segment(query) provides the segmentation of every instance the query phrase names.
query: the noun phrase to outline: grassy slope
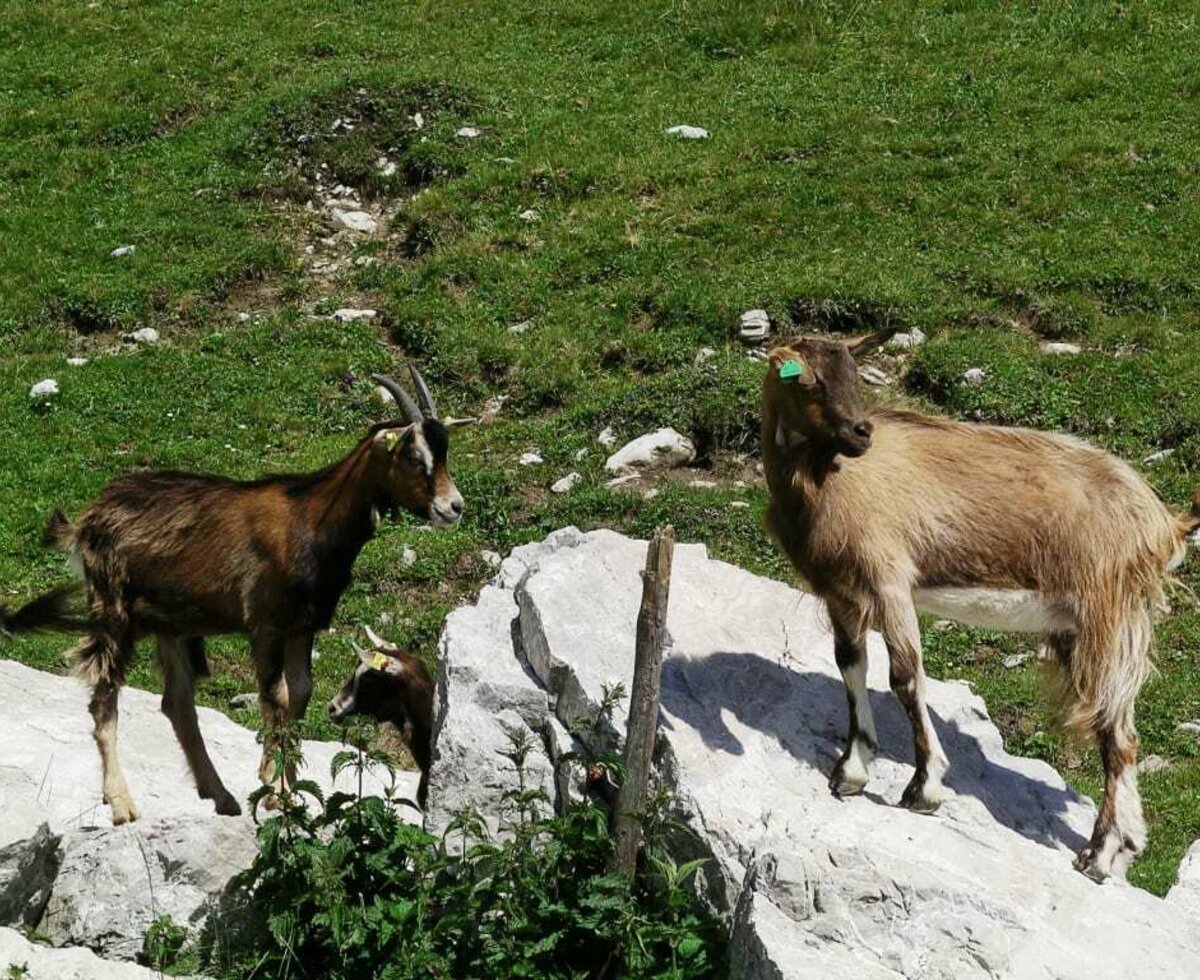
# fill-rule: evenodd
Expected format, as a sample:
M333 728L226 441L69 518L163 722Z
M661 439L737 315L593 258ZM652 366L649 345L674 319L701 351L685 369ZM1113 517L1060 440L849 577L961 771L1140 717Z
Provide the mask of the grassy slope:
M933 337L908 365L903 397L960 416L1073 430L1135 461L1162 447L1175 454L1143 469L1166 498L1181 506L1190 496L1200 432L1194 244L1200 224L1192 141L1200 79L1200 39L1193 5L865 4L560 4L525 13L506 4L282 3L50 3L13 9L0 24L0 367L0 576L5 595L22 596L60 576L61 561L36 547L40 526L54 505L77 511L111 476L138 465L195 467L242 475L317 466L348 449L372 414L365 374L415 354L450 409L477 412L488 395L509 394L501 422L458 438L453 456L471 516L454 535L427 536L408 524L390 528L365 552L335 635L319 639L318 700L327 697L350 663L347 625L399 608L390 634L432 658L442 617L486 578L480 548L503 550L568 521L640 533L667 518L724 557L777 577L788 574L760 533L761 487L736 488L756 447L755 392L759 372L729 340L739 311L764 305L779 323L820 330L875 322L885 308ZM342 99L415 83L447 83L457 98L431 109L426 143L388 131L440 176L411 200L404 188L397 236L363 247L384 261L325 291L296 262L303 186L281 133L324 132ZM1161 893L1187 843L1200 835L1200 744L1174 727L1200 714L1200 617L1183 606L1158 631L1160 671L1138 712L1144 750L1170 757L1174 767L1143 780L1153 839L1133 878ZM1033 667L1005 671L999 660L1024 642L960 629L928 636L932 672L971 678L1003 725L1011 748L1049 758L1083 791L1099 790L1095 760L1047 735ZM572 461L606 423L626 437L667 422L692 433L722 483L716 491L670 481L652 502L600 489L600 453ZM250 675L240 643L219 642L208 700L219 707ZM336 325L300 314L345 300L366 301L382 310L384 327ZM113 352L116 331L153 322L168 342L156 350ZM367 137L330 151L333 167L360 174L379 148ZM4 653L47 667L58 664L61 642L48 638L13 643ZM31 409L25 391L48 374L58 377L64 392L46 412ZM1070 337L1088 349L1077 359L1040 358L1038 336ZM576 466L587 479L565 500L544 492L551 481ZM674 142L662 129L682 121L711 129L708 142ZM242 325L233 312L270 295L264 319ZM956 380L969 365L987 369L986 385L966 388ZM515 456L537 445L546 466L518 468ZM62 357L83 348L94 356L84 369L67 370ZM690 365L702 344L719 354L702 372ZM485 130L471 143L452 137L465 121ZM405 543L419 554L412 568L397 560ZM123 261L106 255L124 243L138 250ZM135 682L156 683L144 665Z

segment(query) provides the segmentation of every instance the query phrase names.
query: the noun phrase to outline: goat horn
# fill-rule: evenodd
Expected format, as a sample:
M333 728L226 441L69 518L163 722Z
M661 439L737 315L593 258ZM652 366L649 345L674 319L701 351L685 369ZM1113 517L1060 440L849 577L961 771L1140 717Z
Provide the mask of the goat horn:
M397 649L396 645L385 640L375 633L370 626L364 624L364 629L370 641L375 648L387 651L393 651Z
M438 416L436 407L429 389L415 365L409 362L408 368L423 411L426 417L436 419Z
M391 394L398 404L402 407L410 422L417 424L423 422L423 414L407 391L405 391L391 376L380 374L373 374L372 378L381 386Z

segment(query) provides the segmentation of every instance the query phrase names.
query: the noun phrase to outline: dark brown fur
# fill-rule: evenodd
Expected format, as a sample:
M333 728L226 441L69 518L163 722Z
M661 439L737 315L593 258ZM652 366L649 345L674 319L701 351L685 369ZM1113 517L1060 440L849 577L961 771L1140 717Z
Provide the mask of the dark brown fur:
M73 553L82 567L88 609L85 617L72 616L64 609L68 588L60 588L12 614L0 614L0 627L13 632L43 628L84 630L87 635L73 653L79 672L93 687L92 711L104 768L104 792L117 824L138 817L116 760L116 699L140 636L155 635L166 684L162 709L170 716L203 797L215 799L218 813L235 814L241 810L213 770L196 723L192 697L195 679L207 672L202 638L217 634L242 634L250 638L267 732L303 715L312 690L310 675L313 634L328 626L360 550L372 536L380 515L402 508L443 524L455 523L463 507L447 468L448 429L434 417L418 423L380 423L342 460L321 472L300 476L276 476L250 482L172 472L138 473L111 481L74 527L60 513L51 518L46 540ZM275 739L268 737L260 770L264 782L279 783L274 763Z

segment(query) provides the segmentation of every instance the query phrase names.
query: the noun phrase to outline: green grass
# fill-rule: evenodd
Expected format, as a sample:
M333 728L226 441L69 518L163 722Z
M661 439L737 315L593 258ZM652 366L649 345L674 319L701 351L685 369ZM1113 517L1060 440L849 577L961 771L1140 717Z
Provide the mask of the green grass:
M485 4L124 2L90 6L53 0L14 8L0 23L5 62L0 104L0 595L14 600L58 579L62 561L37 547L40 528L55 505L77 513L108 479L133 467L167 465L247 475L320 466L347 450L374 415L367 375L415 356L449 411L478 413L488 396L509 395L498 423L457 435L452 460L470 509L460 531L432 536L403 521L368 547L316 668L318 705L349 671L351 625L394 612L388 634L432 659L442 618L488 577L480 549L505 550L567 522L643 533L666 519L720 556L772 576L788 576L759 527L764 494L754 469L758 372L732 339L740 311L765 306L781 329L857 329L889 318L925 328L932 340L907 363L899 397L960 417L1071 430L1135 462L1165 447L1172 455L1142 470L1173 506L1190 500L1200 439L1200 363L1196 345L1200 213L1193 127L1200 90L1200 17L1192 4L722 4ZM1138 707L1143 750L1171 758L1173 768L1142 780L1153 835L1132 879L1161 894L1187 844L1200 835L1200 743L1174 727L1200 715L1200 617L1182 603L1158 632L1159 670ZM1099 791L1097 762L1050 735L1032 667L1005 671L999 660L1026 642L960 630L927 635L931 672L973 680L1016 750L1049 758L1082 791ZM389 235L357 249L380 260L330 283L299 261L316 219L303 208L319 165L395 212ZM661 423L690 433L722 486L704 491L670 479L654 500L602 490L596 432L611 423L624 438ZM250 681L242 643L214 643L217 674L203 696L218 708ZM9 644L4 654L55 668L62 642L48 638ZM338 325L308 316L349 302L379 309L376 324ZM156 325L166 342L154 350L122 348L117 336L137 324ZM46 411L29 405L28 386L53 375L64 390ZM1074 339L1087 349L1076 359L1039 356L1041 337ZM586 481L565 498L547 494L550 482L577 467ZM707 127L709 141L674 141L662 130L679 122ZM394 178L379 177L373 162L382 151L401 165ZM350 136L333 135L332 120L350 112L360 123ZM547 464L520 468L515 457L536 445ZM982 387L957 383L972 365L988 371ZM719 352L703 370L691 366L703 345ZM69 370L63 357L83 350L90 364ZM476 141L453 136L466 123L483 130ZM398 561L406 543L419 555L412 568ZM156 684L144 661L133 682ZM332 735L313 711L312 732Z

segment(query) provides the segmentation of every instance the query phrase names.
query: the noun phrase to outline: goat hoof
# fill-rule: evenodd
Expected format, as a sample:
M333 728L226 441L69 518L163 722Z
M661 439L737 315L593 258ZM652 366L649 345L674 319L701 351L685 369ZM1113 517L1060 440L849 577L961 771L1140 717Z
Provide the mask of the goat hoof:
M140 816L140 812L131 799L117 799L110 802L113 826L119 826L136 821Z
M1096 848L1089 844L1080 851L1074 862L1074 868L1095 882L1102 883L1109 875L1109 870L1104 867L1100 851Z
M914 812L924 814L931 814L937 811L942 802L942 794L929 785L927 780L920 780L914 779L906 788L901 798L900 805Z
M242 815L242 810L236 799L231 794L227 793L215 801L215 810L218 815L233 817Z
M858 795L863 792L868 780L851 778L846 775L840 763L830 777L829 786L834 796L840 798Z

